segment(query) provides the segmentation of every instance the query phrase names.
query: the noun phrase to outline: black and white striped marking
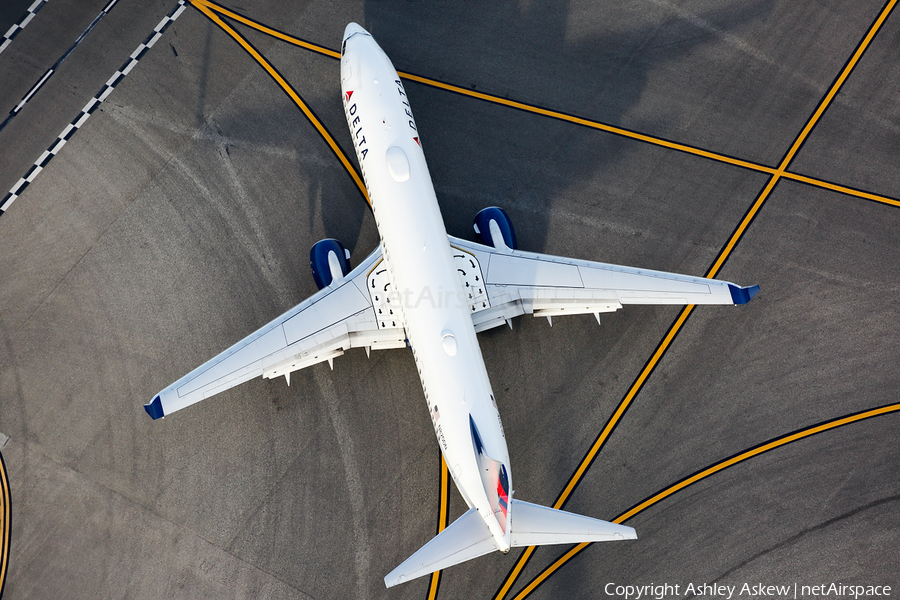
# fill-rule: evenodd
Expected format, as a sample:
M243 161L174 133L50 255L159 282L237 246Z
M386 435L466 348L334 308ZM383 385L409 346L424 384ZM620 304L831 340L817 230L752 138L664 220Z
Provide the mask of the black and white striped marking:
M2 42L0 42L0 54L8 47L12 40L32 19L41 7L42 8L49 0L36 0L27 10L27 14L24 19L20 22L11 26L9 30L3 35Z
M112 8L119 0L110 0L110 1L70 47L66 51L40 79L37 83L34 84L20 102L12 109L7 117L0 125L0 131L11 121L35 94L51 77L66 59L87 36L100 21Z
M114 73L99 92L87 103L80 113L60 134L56 140L37 160L29 170L13 187L0 205L0 215L2 215L38 174L51 160L97 108L109 95L118 83L135 67L139 60L158 40L166 29L185 10L185 0L180 0L176 6L155 28L152 34L141 44L137 48L119 70Z

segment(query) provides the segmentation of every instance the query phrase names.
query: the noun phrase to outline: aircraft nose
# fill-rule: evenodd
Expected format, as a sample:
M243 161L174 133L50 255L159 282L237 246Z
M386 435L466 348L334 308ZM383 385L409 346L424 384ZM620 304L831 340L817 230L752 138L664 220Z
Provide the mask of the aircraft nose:
M343 36L343 42L350 38L353 34L360 33L366 35L371 35L362 27L354 22L350 22L346 27Z

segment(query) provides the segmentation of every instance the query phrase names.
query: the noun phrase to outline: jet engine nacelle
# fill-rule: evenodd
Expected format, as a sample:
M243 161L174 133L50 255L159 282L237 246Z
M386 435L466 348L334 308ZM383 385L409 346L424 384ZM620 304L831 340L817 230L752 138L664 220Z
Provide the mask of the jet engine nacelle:
M509 215L500 207L489 207L479 211L474 220L474 228L478 236L480 243L502 250L506 248L510 250L517 250L517 243L515 233Z
M336 239L328 238L319 241L313 245L310 251L310 265L316 284L320 290L340 280L350 272L350 266L349 262L350 252Z

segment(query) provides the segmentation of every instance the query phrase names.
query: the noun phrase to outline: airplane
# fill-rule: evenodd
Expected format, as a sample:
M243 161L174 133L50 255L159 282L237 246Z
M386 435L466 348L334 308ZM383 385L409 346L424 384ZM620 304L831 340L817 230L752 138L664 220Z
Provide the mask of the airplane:
M159 392L144 408L156 420L255 377L285 377L289 385L291 372L327 361L333 370L333 360L351 348L380 349L411 348L437 439L452 478L469 509L384 578L387 588L495 551L506 553L513 547L636 539L635 529L516 499L505 435L476 334L511 322L512 317L528 314L549 319L556 316L612 312L632 304L746 304L760 290L758 286L743 287L724 281L520 251L509 215L499 207L487 207L473 221L479 243L447 235L405 88L390 60L369 33L355 22L345 28L341 49L341 84L344 110L380 237L380 245L352 270L349 264L350 253L335 239L323 239L312 247L309 261L319 292Z

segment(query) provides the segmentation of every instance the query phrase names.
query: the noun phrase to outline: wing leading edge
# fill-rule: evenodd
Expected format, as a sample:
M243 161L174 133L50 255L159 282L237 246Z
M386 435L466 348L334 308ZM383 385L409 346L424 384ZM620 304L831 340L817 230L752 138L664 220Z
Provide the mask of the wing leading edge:
M322 290L162 390L144 408L152 418L157 419L258 376L270 377L285 376L287 380L292 371L333 359L352 347L383 349L405 346L405 331L402 322L394 321L387 323L378 319L368 280L376 281L374 272L381 259L380 246L345 277Z

